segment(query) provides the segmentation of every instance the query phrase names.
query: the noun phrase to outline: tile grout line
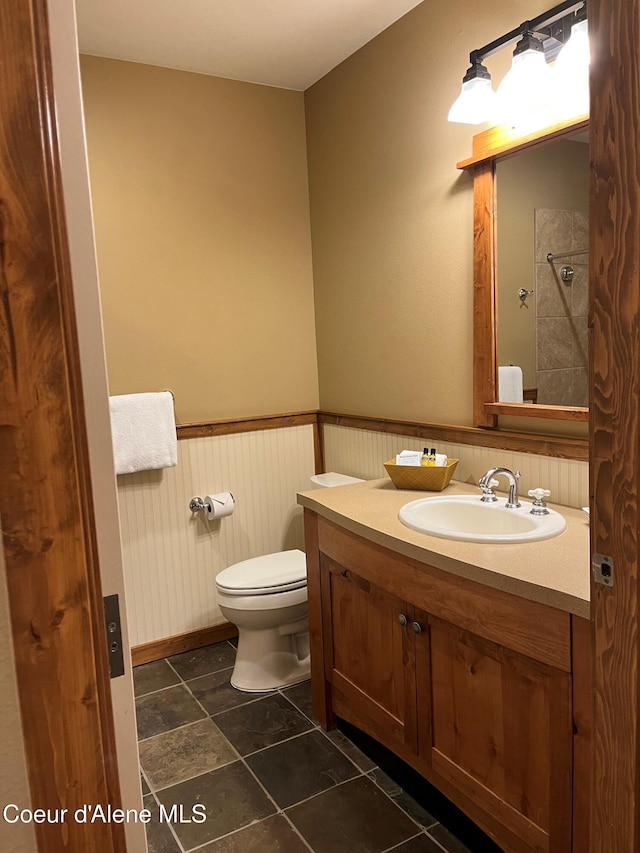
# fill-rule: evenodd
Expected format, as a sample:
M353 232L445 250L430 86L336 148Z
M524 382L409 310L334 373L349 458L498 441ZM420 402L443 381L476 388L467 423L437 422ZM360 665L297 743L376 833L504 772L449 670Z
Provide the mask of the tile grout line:
M419 834L426 834L428 830L438 825L440 821L434 819L433 823L427 827L420 823L414 818L397 802L394 799L371 775L376 769L383 773L385 772L377 765L374 764L374 766L368 770L361 769L350 756L329 738L327 733L320 726L316 725L316 729L336 748L349 760L350 760L359 771L361 776L365 776L367 778L398 808L414 823L419 830ZM413 800L414 798L405 791L406 794ZM345 780L349 782L353 780ZM420 804L414 800L419 806ZM358 777L357 776L352 778L354 779ZM362 753L367 757L365 753Z
M166 657L164 660L179 679L178 684L170 685L157 691L152 691L141 696L147 696L174 687L183 685L187 690L189 694L209 719L215 724L214 718L219 715L257 702L261 700L277 694L281 696L299 713L311 724L311 728L278 742L259 749L242 756L216 724L217 729L238 758L183 780L152 790L145 773L144 775L154 799L159 802L156 796L156 792L161 792L175 785L190 781L198 777L227 766L239 760L263 791L276 810L275 814L281 815L310 850L312 849L287 815L284 808L280 808L269 792L247 763L245 759L303 736L318 730L353 766L357 773L349 779L331 786L287 807L292 808L307 802L324 793L363 776L369 779L384 796L394 804L403 814L409 818L419 831L416 835L402 841L397 845L387 849L390 851L420 835L427 834L428 830L440 823L436 821L428 827L420 824L386 792L371 775L379 767L375 765L367 771L361 768L338 744L334 743L325 731L286 694L287 690L296 685L289 685L259 694L256 698L213 714L208 713L206 709L190 688L189 682L232 669L234 667L226 667L196 676L191 679L184 679ZM215 839L211 839L197 848L190 848L190 850L198 850L210 843L233 834L254 824L249 824ZM175 731L201 721L201 718L167 731ZM179 840L171 824L169 823L172 832L182 851L186 853ZM429 834L428 838L446 853L448 852ZM162 732L139 742L141 743L168 732ZM230 642L226 641L236 652L237 650ZM261 820L265 820L274 815L269 815Z
M302 732L292 735L289 737L253 751L242 756L243 761L245 759L264 752L269 749L276 747L302 737L311 733L315 730L313 727Z
M210 720L232 750L240 758L239 754L235 748L226 737L224 734L213 721L202 704L194 695L186 682L181 679L182 683L189 694L204 713L205 717L174 729L170 729L167 731L176 731L177 729L184 728L195 723L200 722L204 719L208 719ZM161 792L166 790L174 785L189 781L211 771L204 771L204 773L200 773L179 782L174 782L173 785L168 785L158 789L154 788L152 792L157 802L160 803L155 792ZM168 822L172 832L178 843L181 853L187 853L179 840L171 822ZM231 761L219 766L222 767L227 766L230 764L235 762ZM166 658L164 659L171 668L175 670ZM148 738L144 740L149 740L152 738ZM209 841L204 843L206 844L210 843ZM158 735L152 736L157 738ZM167 734L165 732L159 734ZM147 779L150 788L149 780ZM140 743L145 741L139 741ZM217 767L212 769L218 769Z
M146 773L143 768L140 762L139 749L138 751L138 765L141 777L143 778L147 785L149 789L149 793L154 793L150 783ZM148 795L142 791L142 795L144 801L144 797ZM142 790L142 785L140 789Z
M166 685L155 690L151 690L134 696L135 699L141 698L171 687L179 686L181 684L185 684L189 681L223 672L229 669L233 669L233 666L224 666L220 668L205 672L188 679L184 678L168 658L160 659L167 664L172 672L178 677L179 681L176 683ZM137 667L132 667L134 673ZM152 661L149 663L156 663L159 661ZM149 664L143 664L139 666L145 666ZM235 650L235 647L231 646Z
M366 774L369 779L392 801L420 830L424 834L430 829L438 825L441 822L435 819L433 821L428 827L420 823L393 798L370 774L374 772L373 769ZM384 772L381 768L377 767L377 769L393 782L414 802L419 806L421 805L403 788Z
M425 834L423 833L417 833L417 834L396 844L391 847L385 849L382 853L392 853L403 845L415 839L419 838Z
M287 739L263 748L263 749L254 751L246 756L240 755L236 749L223 732L220 730L222 735L234 751L239 755L239 759L245 768L263 791L270 802L272 803L276 810L275 814L281 814L287 822L309 850L313 853L313 849L295 826L283 809L278 804L245 760L245 758L268 749L289 741L318 729L315 723L311 720L287 697L285 697L295 710L302 714L303 717L311 722L311 728L299 734ZM260 696L259 699L246 703L244 705L253 704L260 699L276 694L283 695L279 689L277 690L271 691L265 696ZM192 692L186 683L185 685L197 703L205 710L206 710ZM364 775L360 768L353 762L351 762L360 775ZM305 802L324 792L320 791L305 800L299 802ZM233 832L236 832L253 824L248 824L244 827L241 827ZM220 840L217 838L215 839L211 839L208 843L214 840ZM351 778L354 779L359 777L357 775ZM209 715L212 720L213 723L213 715ZM339 787L336 785L331 788ZM344 780L348 782L353 780ZM200 776L204 774L196 774ZM292 805L300 805L296 803ZM262 820L268 819L266 817ZM245 707L244 706L237 706L239 707ZM232 834L231 832L226 835ZM226 836L220 836L221 838ZM346 757L351 761L346 755ZM267 817L273 816L271 815Z
M209 719L224 738L234 752L238 755L239 754L233 745L215 724L198 699L193 694L186 682L182 681L189 694L205 714L205 719ZM189 853L190 850L194 850L198 848L189 848L188 852L180 841L174 828L170 820L168 823L172 834L178 843L180 853ZM209 839L203 845L199 845L201 849L204 845L208 844L217 839ZM169 785L159 790L163 791L173 786ZM203 774L198 774L189 778L194 779ZM158 803L160 802L156 796L155 790L154 792L154 797ZM223 767L235 762L228 762L221 767ZM172 666L167 659L165 659L169 666ZM173 785L182 784L178 782ZM184 728L187 726L177 727L180 728ZM205 771L205 773L212 772L210 771ZM181 780L185 782L190 780ZM176 731L172 729L168 731Z
M189 682L181 681L182 682L142 695L145 696L153 695L177 687L185 687L190 695L199 706L204 713L206 718L212 719L216 716L249 704L253 704L268 695L273 695L272 693L266 694L262 694L255 699L227 709L210 714L194 694L189 686ZM145 738L138 738L138 743L142 743L156 737L185 727L201 720L204 718L199 718L196 720L190 721L179 726L174 727ZM195 678L205 677L208 674L215 674L213 673L208 673L203 676L199 676ZM219 670L215 672L222 672L226 670Z
M185 849L175 831L171 822L167 820L166 824L169 828L170 832L177 844L179 853L186 853ZM152 794L158 808L158 810L161 804L153 791ZM145 830L145 836L146 834L146 828Z
M445 853L450 853L450 851L446 848L434 837L428 833L426 833L429 840L433 843ZM471 853L471 851L468 852Z
M203 719L210 718L207 714L205 718L201 717L183 724L174 727L150 736L145 738L138 739L138 745L144 743L148 742L154 738L171 733L195 724L195 723L202 722Z
M180 680L181 683L186 685L188 681L193 680L222 672L229 669L233 669L233 666L224 666L219 669L211 670L194 676L190 679L185 679L171 662L168 658L163 659Z
M292 827L308 848L313 852L313 850L309 844L289 819L285 813L285 810L281 808L267 789L243 758L240 759L243 765L265 794L270 802L273 804L276 809L276 814L281 814Z
M316 723L312 720L314 724L314 730L318 731L343 755L353 764L359 772L359 775L370 779L370 780L382 793L414 823L419 830L419 834L424 834L428 832L428 830L438 825L440 821L434 819L433 823L427 827L420 823L409 814L400 804L396 802L390 794L386 791L382 787L377 781L377 780L370 775L376 770L378 770L383 773L385 771L376 764L368 770L365 770L358 765L338 744L334 743L325 731ZM350 780L344 780L349 781L359 777L355 776ZM408 795L406 796L412 796L408 792L404 792ZM290 699L289 701L297 708L293 702ZM355 744L351 744L355 747L359 749ZM348 737L343 733L342 733L344 737ZM366 753L363 753L367 759ZM411 797L412 801L415 798ZM335 730L340 731L339 728ZM417 805L421 805L418 802ZM403 786L399 786L400 788ZM402 844L403 842L399 842Z
M284 809L281 809L262 783L253 772L252 770L246 762L244 756L242 756L231 742L218 726L216 726L225 740L238 756L240 761L250 775L256 782L263 791L270 802L272 803L276 810L275 814L281 814L308 848L313 853L313 850L296 828L284 813ZM186 683L185 685L197 703L205 710L204 707L195 696ZM246 703L244 705L253 704L266 696L261 696L257 699ZM245 828L253 824L251 823L239 828L235 832ZM215 725L215 721L213 719L213 715L209 715L209 717ZM272 691L267 695L272 695L278 691ZM273 815L269 815L262 819L265 820ZM243 705L235 707L245 707ZM220 839L211 839L211 841ZM221 838L226 836L220 836ZM275 746L276 744L271 745ZM269 747L264 748L268 749Z
M239 752L215 722L213 715L209 714L204 706L200 701L193 693L186 682L185 686L193 699L203 711L208 719L212 722L217 730L240 759L242 758ZM203 774L195 774L199 776Z
M166 685L157 689L153 690L134 696L135 700L141 699L164 691L173 688L181 686L183 682L179 681L179 682L171 684Z
M348 754L342 747L335 743L333 741L329 736L329 734L318 725L317 728L325 738L346 757L356 765L361 771L364 776L376 769L381 769L374 763L372 767L367 770L360 768L358 764ZM362 752L357 746L350 741L355 748ZM366 753L361 753L367 758ZM345 737L344 733L340 732ZM338 728L336 731L340 731Z
M296 802L286 807L286 809L293 809L306 803L321 795L328 793L329 791L333 791L342 786L354 781L359 778L361 778L363 774L361 773L351 778L344 780L333 785L306 798ZM286 811L283 808L283 813Z
M218 716L225 713L253 704L274 694L272 693L262 693L258 695L257 694L255 699L251 699L245 702L235 705L230 708L219 711L214 712L213 714L209 714L210 717Z
M204 713L205 715L204 719L208 719L210 720L229 746L238 757L235 761L240 760L241 762L252 776L254 776L249 767L245 763L236 749L223 732L219 728L212 719L213 715L209 714L199 700L193 693L187 682L182 677L166 657L164 660L170 668L177 676L180 680L178 685L170 685L173 686L184 686L188 693ZM152 789L148 779L147 780L151 793L158 806L161 804L157 796L157 791L163 791L169 788L182 783L182 782L186 782L212 771L204 771L204 773L196 774L188 779L173 783L173 785L168 785L158 789ZM167 821L171 833L178 845L180 853L187 853L187 852L180 841L174 828L170 821ZM167 731L175 731L182 728L186 728L188 725L192 725L196 722L200 722L200 720L196 720L181 726L170 729ZM209 839L197 848L189 848L192 850L200 849L213 841L219 839ZM276 814L280 811L276 803L268 794L269 793L265 791L269 799L273 804L277 811ZM162 734L166 734L166 732L162 732L148 738L138 741L138 745L145 740L149 740L153 737L157 737ZM212 769L216 770L236 762L232 761L231 761ZM196 676L196 678L202 677L213 674L214 672L206 673L202 676ZM142 770L139 754L138 756L139 769ZM226 669L230 669L230 667L226 667L215 672L221 672ZM153 691L155 693L162 691ZM143 694L147 696L152 694ZM248 702L247 704L252 704L252 702Z
M216 727L222 736L239 758L238 759L250 775L256 782L263 791L276 810L274 814L280 814L287 822L309 850L313 853L313 850L289 819L284 813L284 810L281 809L273 798L245 761L243 756L239 752L218 726L216 724ZM262 821L254 821L246 825L237 829L232 832L214 839L210 839L197 848L191 848L189 852L199 849L213 842L229 836L238 832L239 831ZM280 691L271 691L265 695L260 695L257 699L248 701L242 705L233 707L244 707L245 705L254 704L258 701ZM183 682L196 703L207 713L206 710L202 704L192 692L187 682ZM215 726L214 715L206 714ZM265 820L275 815L266 815L262 820ZM229 762L220 766L223 767L236 762ZM205 774L196 774L192 779ZM215 770L220 769L217 767L212 769ZM304 732L300 734L305 734L309 732ZM211 772L213 771L205 771L205 773ZM221 714L225 712L217 712ZM167 790L165 788L160 790ZM228 710L234 710L233 709L226 709ZM277 745L276 743L271 746ZM265 747L267 750L269 747ZM167 788L172 786L166 786Z
M199 777L231 765L242 759L238 757L225 762L210 769L200 772L188 777L170 783L154 789L154 793L161 793L173 787L193 780Z
M279 811L275 813L238 828L208 841L203 844L190 849L184 853L196 853L211 844L231 837L251 827L257 826L272 818L279 816L283 817L300 838L308 849L313 853L313 850L286 817L283 812Z
M315 720L308 714L296 705L295 702L286 695L287 689L282 689L282 688L277 691L284 698L300 713L304 716L312 723L314 727L319 727ZM299 683L304 683L303 681Z
M291 698L286 695L286 688L278 688L277 690L271 691L269 695L279 694L299 713L310 722L311 728L276 743L267 746L241 757L242 762L278 810L277 813L282 815L287 822L308 848L312 850L311 846L297 828L287 813L286 809L294 808L313 799L318 796L365 775L365 771L361 768L341 749L328 738L326 734L314 720L295 704ZM351 778L335 784L291 805L283 809L278 805L248 764L245 759L309 734L316 731L321 733L338 752L352 764L356 773Z
M314 851L310 844L295 825L287 814L282 810L282 815L285 820L294 832L301 840L306 847L313 853Z

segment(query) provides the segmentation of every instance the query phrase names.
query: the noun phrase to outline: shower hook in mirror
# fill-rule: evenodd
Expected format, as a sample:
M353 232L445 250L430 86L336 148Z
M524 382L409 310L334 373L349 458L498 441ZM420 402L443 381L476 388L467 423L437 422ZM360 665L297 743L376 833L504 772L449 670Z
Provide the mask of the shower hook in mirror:
M518 297L523 305L528 308L526 301L527 297L533 294L535 290L528 290L524 288L520 288L518 291Z

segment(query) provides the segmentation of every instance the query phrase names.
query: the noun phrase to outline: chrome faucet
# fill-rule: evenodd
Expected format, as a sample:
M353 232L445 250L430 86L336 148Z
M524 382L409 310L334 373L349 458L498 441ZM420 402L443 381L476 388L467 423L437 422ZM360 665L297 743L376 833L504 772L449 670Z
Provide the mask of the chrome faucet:
M491 486L491 480L497 475L503 474L507 477L509 484L509 493L506 508L517 508L521 506L518 494L518 481L521 475L519 471L513 472L509 469L502 467L495 467L487 471L479 480L479 486L483 492L483 500Z

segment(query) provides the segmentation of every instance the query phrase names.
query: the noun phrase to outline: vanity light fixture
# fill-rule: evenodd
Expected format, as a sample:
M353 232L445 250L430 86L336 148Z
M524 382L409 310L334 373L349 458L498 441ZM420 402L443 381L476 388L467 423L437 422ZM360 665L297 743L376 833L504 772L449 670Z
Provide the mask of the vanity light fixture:
M543 42L531 32L527 32L517 44L513 54L512 65L498 87L497 93L498 109L498 122L503 123L510 123L526 131L543 123L552 101L552 75L550 66L546 62Z
M496 113L496 95L491 84L491 76L487 68L483 64L474 51L470 57L472 65L464 75L461 92L449 111L448 120L454 122L473 124L479 124L493 119Z
M541 15L521 25L470 54L471 66L464 75L461 93L450 109L448 121L471 124L491 123L509 123L526 131L549 121L588 111L588 45L586 0L566 0ZM513 42L517 42L514 53L512 66L495 93L491 85L490 73L482 63L485 59ZM559 64L557 89L554 79L556 69L547 64L557 57Z
M590 49L588 37L588 30L586 6L578 11L572 24L570 37L559 52L554 67L555 85L562 112L566 117L587 113L589 108L589 79Z

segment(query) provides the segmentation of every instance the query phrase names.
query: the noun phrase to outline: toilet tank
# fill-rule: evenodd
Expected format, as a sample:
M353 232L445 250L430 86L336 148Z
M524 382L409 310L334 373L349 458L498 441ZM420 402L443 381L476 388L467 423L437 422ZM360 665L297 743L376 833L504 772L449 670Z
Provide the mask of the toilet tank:
M325 473L312 475L310 479L312 484L312 488L323 488L351 484L365 481L362 479L335 472L329 472Z

